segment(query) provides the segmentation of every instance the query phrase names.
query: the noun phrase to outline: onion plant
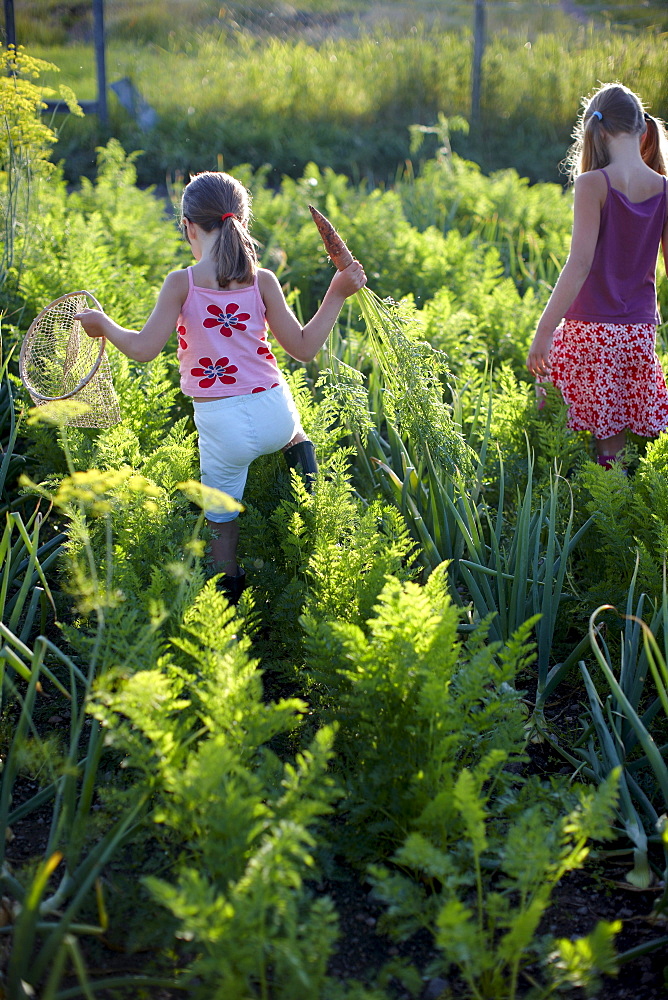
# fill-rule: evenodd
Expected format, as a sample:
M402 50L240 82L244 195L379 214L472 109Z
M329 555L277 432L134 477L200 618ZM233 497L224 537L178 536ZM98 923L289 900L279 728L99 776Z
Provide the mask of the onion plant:
M664 578L663 594L648 623L642 617L647 598L641 593L634 608L635 574L628 593L618 668L613 662L613 656L599 623L603 611L616 610L604 605L592 614L589 627L591 647L600 671L600 682L582 662L580 667L588 695L590 724L574 752L591 776L601 781L613 768L621 768L619 815L624 831L633 845L634 866L626 878L635 885L644 889L658 878L663 880L664 890L656 910L668 910L668 782L667 745L658 746L650 730L666 732L668 718L668 589ZM663 864L658 864L649 851L653 844L663 853Z
M133 489L148 512L153 502L145 497L147 480L129 471L76 473L68 450L63 408L56 405L36 410L35 419L60 422L61 439L70 473L52 498L70 524L68 543L71 575L79 593L79 605L92 623L85 642L85 668L41 633L30 644L27 634L34 618L36 597L28 599L35 576L42 582L41 593L49 594L44 570L63 547L59 536L49 543L48 555L40 564L38 542L40 519L36 513L30 523L32 536L17 513L7 514L8 526L0 545L5 570L0 596L0 608L8 617L8 626L0 622L0 666L4 691L20 706L0 781L0 831L31 818L49 804L50 818L46 842L36 872L15 874L6 860L7 839L0 839L0 888L13 901L14 917L0 932L14 935L7 973L7 995L21 999L39 984L43 1000L55 998L68 960L72 965L85 995L92 995L78 941L80 935L102 935L108 924L101 883L101 873L145 817L149 789L129 787L124 808L107 819L107 827L98 838L91 839L93 812L100 785L99 770L107 740L103 724L90 716L89 703L94 689L115 655L108 620L118 602L113 578L114 554L112 512ZM67 722L64 753L57 764L48 760L49 779L42 787L19 805L13 805L25 745L40 738L34 715L37 695L45 679L56 686L66 700ZM134 655L138 659L163 619L157 617L132 633ZM182 603L197 551L196 538L188 548L179 585ZM88 519L102 523L97 544L104 554L100 566L87 525ZM81 910L93 903L99 922L81 921ZM47 491L24 478L23 485L47 498ZM11 599L7 598L8 588L14 579L24 581ZM20 636L12 631L24 622Z
M449 561L451 590L460 607L471 601L476 621L490 618L490 637L495 641L506 641L527 618L539 615L535 630L538 654L537 660L536 721L540 721L545 702L588 645L587 638L561 663L552 664L552 653L559 609L569 597L567 570L569 557L591 525L592 517L575 531L572 497L566 526L561 532L558 524L559 494L563 482L557 475L551 476L546 497L534 498L532 458L529 454L529 477L524 493L516 497L515 517L511 522L506 510L503 462L501 466L499 500L495 510L476 500L480 490L480 473L471 487L460 477L451 477L436 465L425 447L426 465L413 461L395 429L389 427L390 452L385 461L375 458L378 474L405 517L414 537L421 543L423 558L430 572L443 561ZM369 446L379 448L379 437L371 436Z
M48 604L54 605L45 573L61 552L64 534L56 534L43 543L40 538L43 515L37 507L26 518L19 512L5 507L3 511L5 523L0 539L0 625L2 640L0 647L0 688L6 665L25 680L29 680L31 654L24 658L25 644L33 627L38 609L41 609L41 626L44 631ZM0 495L4 490L8 475L16 471L15 447L18 431L12 388L7 375L7 366L11 355L11 351L0 366L0 429L8 427L8 434L3 444L0 466ZM42 668L49 677L51 672ZM14 635L20 629L18 636Z

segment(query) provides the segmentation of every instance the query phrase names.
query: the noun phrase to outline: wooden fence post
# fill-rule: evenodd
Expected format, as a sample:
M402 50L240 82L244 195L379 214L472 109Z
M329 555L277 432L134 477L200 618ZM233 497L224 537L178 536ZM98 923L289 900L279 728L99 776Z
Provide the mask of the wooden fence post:
M474 7L474 46L472 66L471 93L471 123L475 128L480 124L480 112L482 77L482 63L485 44L486 18L485 0L475 0Z
M107 107L105 51L104 12L104 0L93 0L94 34L94 39L97 73L97 89L98 93L97 108L99 120L102 125L106 125L108 118Z
M6 46L16 46L16 37L14 11L14 0L4 0L5 29L6 39Z

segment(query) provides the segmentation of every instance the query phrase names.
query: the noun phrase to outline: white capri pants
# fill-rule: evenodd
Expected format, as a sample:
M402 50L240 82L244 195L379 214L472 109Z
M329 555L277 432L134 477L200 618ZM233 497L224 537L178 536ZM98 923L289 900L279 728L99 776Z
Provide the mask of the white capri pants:
M259 393L240 395L194 403L194 419L199 437L200 467L201 480L204 485L221 490L241 502L243 495L250 463L259 456L273 453L285 447L302 429L299 415L288 386L282 381L277 387ZM213 522L220 523L231 521L239 515L237 511L207 512L206 517Z

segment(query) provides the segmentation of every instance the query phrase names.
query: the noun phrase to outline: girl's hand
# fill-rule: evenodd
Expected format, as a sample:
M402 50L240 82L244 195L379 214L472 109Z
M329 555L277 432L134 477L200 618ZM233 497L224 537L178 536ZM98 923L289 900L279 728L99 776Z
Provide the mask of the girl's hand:
M93 309L85 309L75 315L74 319L80 322L88 336L92 338L98 338L106 336L106 330L108 322L108 318L103 312Z
M305 363L311 362L322 348L339 316L345 300L365 286L367 279L360 262L354 261L344 269L334 274L320 306L315 314L303 327L287 304L278 279L272 271L262 268L258 269L258 279L261 296L265 305L267 324L277 340L290 356Z
M335 273L330 284L330 289L332 293L339 295L344 299L354 294L366 285L367 279L363 267L356 259L343 270Z
M88 336L92 338L104 337L130 359L140 362L152 361L162 350L175 329L180 311L188 293L188 273L184 268L167 274L152 312L141 331L132 330L119 325L102 311L85 309L76 314L75 318L79 320Z
M535 334L526 362L526 366L531 373L535 376L541 376L548 375L550 370L549 359L549 354L552 346L554 335L554 331L547 333L539 331Z

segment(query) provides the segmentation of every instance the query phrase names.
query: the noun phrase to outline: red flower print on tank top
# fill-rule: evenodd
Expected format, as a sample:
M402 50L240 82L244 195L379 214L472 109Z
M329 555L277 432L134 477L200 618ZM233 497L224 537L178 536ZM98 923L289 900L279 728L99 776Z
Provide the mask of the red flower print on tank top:
M247 328L244 322L250 319L250 314L241 312L237 314L239 307L237 303L229 303L223 311L219 306L212 304L207 306L207 312L213 314L203 320L203 326L207 328L221 327L220 332L223 336L230 337L235 329L244 332Z
M202 388L207 388L213 386L218 378L223 384L234 384L236 381L232 374L239 372L236 365L230 365L227 357L220 358L214 363L209 357L199 358L199 363L201 367L191 369L191 375L200 379L199 386Z
M255 388L251 391L253 395L262 392L267 391L265 387L260 386ZM279 382L276 382L272 384L270 388L274 388L279 386Z
M268 360L274 360L274 356L271 352L270 347L266 343L257 348L257 354L263 357ZM266 338L262 338L263 342Z
M179 348L183 350L187 349L187 343L185 339L186 329L184 326L177 327L178 344Z

